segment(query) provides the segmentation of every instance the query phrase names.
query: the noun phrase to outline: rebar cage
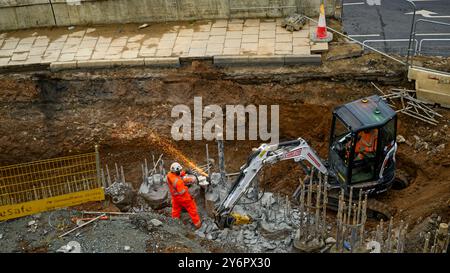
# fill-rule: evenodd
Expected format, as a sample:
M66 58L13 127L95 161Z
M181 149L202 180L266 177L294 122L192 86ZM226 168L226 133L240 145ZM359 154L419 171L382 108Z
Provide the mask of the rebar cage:
M104 192L99 175L99 156L97 146L95 152L36 161L0 167L0 221L23 216L60 207L75 205L90 201L104 200Z

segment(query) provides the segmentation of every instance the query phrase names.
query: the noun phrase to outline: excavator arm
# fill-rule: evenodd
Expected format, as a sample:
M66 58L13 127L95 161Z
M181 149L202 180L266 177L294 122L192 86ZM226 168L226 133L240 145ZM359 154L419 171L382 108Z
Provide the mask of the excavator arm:
M306 160L323 174L327 174L327 169L312 148L308 145L306 141L301 138L300 139L270 145L266 144L263 144L252 153L245 165L241 167L240 173L226 197L215 210L215 222L219 228L231 227L236 220L234 215L231 213L234 207L242 196L250 186L253 180L262 168L264 166L270 164L274 164L281 161L293 159L296 162Z

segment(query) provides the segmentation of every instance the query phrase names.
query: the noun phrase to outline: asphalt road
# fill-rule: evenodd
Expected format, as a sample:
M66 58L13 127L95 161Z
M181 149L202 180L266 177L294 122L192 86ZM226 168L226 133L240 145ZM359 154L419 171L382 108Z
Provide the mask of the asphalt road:
M353 38L388 53L406 54L408 45L408 41L411 28L413 7L405 0L343 0L343 19L344 31ZM450 26L435 25L421 22L417 24L415 46L418 54L429 55L450 56ZM416 20L424 19L442 22L450 24L450 0L413 0L416 7Z

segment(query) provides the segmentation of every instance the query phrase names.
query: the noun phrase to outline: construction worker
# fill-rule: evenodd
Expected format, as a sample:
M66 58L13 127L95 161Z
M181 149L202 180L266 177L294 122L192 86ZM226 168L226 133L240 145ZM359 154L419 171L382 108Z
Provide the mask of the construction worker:
M191 218L193 223L197 229L201 227L201 221L197 211L197 207L195 201L191 196L188 190L187 184L188 185L194 181L190 178L186 177L185 178L186 172L182 171L182 167L179 163L175 162L170 166L170 171L167 175L167 180L169 188L172 198L172 218L179 220L182 208L185 208Z
M358 142L356 143L355 150L355 160L363 160L366 155L373 154L375 153L377 144L378 130L376 129L367 129L360 132L359 131L358 138Z

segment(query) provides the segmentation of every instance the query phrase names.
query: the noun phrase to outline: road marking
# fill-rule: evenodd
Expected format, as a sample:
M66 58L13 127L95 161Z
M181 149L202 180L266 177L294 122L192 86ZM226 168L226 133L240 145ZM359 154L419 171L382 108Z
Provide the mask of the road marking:
M356 5L362 5L360 4L364 5L366 3L362 2L355 2L351 3L346 3L342 4L343 6Z
M362 34L358 35L347 35L350 37L378 37L381 35L379 34Z
M417 12L416 10L416 15L421 15L426 18L450 18L450 15L441 16L437 15L434 15L438 13L436 13L431 11L425 10L418 10ZM405 13L405 15L413 15L413 12L408 12L410 13Z
M438 0L409 0L412 2L427 2L436 1Z
M416 34L416 36L449 36L450 34L450 33L420 33Z
M376 6L381 6L381 0L366 0L366 1L369 6L378 5Z

